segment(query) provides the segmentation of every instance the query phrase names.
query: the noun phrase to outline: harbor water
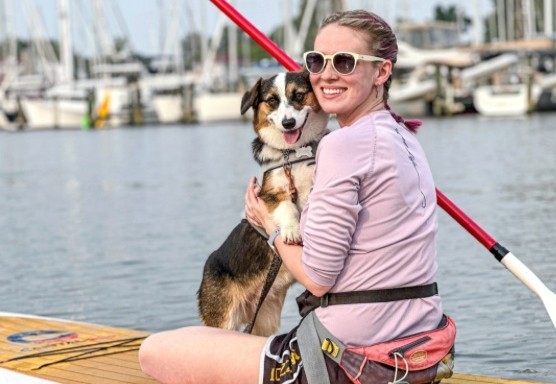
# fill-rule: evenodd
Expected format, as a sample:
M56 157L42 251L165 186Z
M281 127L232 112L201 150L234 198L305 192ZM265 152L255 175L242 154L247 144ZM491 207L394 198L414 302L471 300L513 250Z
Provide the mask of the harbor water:
M67 130L0 132L0 311L27 313L154 331L198 324L196 296L205 259L223 240L240 219L249 178L259 172L249 149L254 133L248 121L207 125L146 126L90 131ZM556 114L546 113L519 119L486 119L473 115L440 119L426 118L418 136L428 155L438 188L540 277L550 289L556 292ZM556 383L556 331L541 301L449 216L439 208L438 281L446 312L454 318L458 327L456 354L456 372ZM283 313L282 330L290 328L299 320L293 298L301 289L297 286L291 290Z

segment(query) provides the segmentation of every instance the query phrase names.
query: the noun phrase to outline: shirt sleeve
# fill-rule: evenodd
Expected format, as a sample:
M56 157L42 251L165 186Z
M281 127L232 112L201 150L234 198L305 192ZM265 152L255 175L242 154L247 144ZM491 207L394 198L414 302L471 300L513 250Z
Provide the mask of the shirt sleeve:
M355 155L348 135L344 135L339 132L333 132L324 138L319 145L314 176L314 185L309 197L309 202L303 232L303 248L302 263L305 272L315 283L326 286L333 286L344 265L347 257L361 207L359 203L358 194L362 177L362 158Z

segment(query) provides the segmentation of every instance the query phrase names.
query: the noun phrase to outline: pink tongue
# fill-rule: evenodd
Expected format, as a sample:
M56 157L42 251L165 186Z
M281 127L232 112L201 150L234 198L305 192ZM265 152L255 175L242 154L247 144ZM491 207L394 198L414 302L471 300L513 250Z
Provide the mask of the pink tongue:
M287 143L290 144L294 144L298 139L300 135L301 130L299 129L297 129L293 131L288 131L284 132L284 137Z

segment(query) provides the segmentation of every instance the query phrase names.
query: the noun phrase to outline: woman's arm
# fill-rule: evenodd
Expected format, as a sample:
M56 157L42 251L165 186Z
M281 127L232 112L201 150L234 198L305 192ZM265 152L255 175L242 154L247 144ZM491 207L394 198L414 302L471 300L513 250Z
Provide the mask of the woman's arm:
M286 267L299 283L316 296L321 296L328 292L332 287L330 286L325 286L315 283L304 271L301 260L303 249L301 245L291 245L283 242L279 234L275 240L274 245L276 250ZM256 183L256 179L252 178L246 192L245 199L246 204L245 209L247 218L250 223L257 226L263 227L267 233L273 232L277 227L273 221L264 202L257 197L261 187Z

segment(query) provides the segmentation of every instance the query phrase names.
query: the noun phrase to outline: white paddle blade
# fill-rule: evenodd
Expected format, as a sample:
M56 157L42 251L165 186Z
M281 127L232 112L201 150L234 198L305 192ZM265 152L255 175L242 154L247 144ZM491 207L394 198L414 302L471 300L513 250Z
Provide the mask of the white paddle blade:
M552 292L548 292L548 293L543 296L545 297L541 297L542 300L555 327L556 327L556 294Z
M546 309L555 328L556 328L556 294L546 287L546 286L538 277L513 254L510 252L505 255L501 261L502 264L510 271L541 299Z

